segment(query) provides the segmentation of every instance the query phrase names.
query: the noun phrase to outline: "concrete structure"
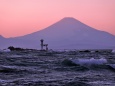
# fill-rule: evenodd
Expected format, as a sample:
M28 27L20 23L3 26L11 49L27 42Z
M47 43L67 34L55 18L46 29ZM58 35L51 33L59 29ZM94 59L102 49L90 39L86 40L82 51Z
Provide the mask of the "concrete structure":
M45 41L43 39L39 40L41 41L41 50L45 50L43 49L44 45L46 47L46 51L48 51L48 44L44 44L43 42Z
M40 42L41 40L41 50L43 50L43 41L45 40L41 39Z

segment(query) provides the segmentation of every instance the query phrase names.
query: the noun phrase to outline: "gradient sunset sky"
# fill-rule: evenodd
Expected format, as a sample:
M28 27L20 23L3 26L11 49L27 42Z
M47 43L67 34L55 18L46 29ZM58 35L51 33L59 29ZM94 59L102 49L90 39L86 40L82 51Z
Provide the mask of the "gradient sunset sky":
M115 0L0 0L0 35L4 36L5 37L13 37L20 36L34 32L45 28L56 22L65 17L73 17L82 22L86 24L99 30L106 31L114 35L115 35Z

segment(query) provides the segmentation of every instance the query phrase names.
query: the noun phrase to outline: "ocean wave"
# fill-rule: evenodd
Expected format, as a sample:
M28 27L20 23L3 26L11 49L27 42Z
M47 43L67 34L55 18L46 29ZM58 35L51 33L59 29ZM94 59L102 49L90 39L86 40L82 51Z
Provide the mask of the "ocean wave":
M77 59L71 60L73 63L78 64L83 66L87 65L91 66L89 65L102 65L107 63L107 60L103 58L97 59L92 58L90 59Z
M62 63L67 66L78 66L83 68L84 66L84 68L93 69L98 69L96 68L101 69L110 69L115 70L115 64L112 64L107 61L107 59L103 58L98 59L92 58L88 59L65 59Z

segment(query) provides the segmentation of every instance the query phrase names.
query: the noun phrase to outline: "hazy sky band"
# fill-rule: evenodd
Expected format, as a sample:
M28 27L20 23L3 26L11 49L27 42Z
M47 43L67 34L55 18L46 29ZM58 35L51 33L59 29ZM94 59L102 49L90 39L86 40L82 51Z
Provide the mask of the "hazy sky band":
M90 26L100 30L107 31L115 35L115 23L114 25L115 19L115 0L0 0L0 34L6 37L11 37L18 36L34 32L44 28L63 18L64 17L73 17Z

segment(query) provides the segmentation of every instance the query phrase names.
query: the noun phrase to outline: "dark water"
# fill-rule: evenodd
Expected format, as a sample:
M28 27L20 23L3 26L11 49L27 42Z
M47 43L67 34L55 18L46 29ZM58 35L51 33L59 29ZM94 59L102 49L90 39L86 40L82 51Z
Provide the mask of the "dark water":
M82 52L78 51L58 52L49 52L31 51L14 51L10 52L0 52L0 86L115 86L115 71L114 67L115 61L115 53L109 52ZM83 61L79 63L84 63L83 66L82 64L77 64L72 61L79 61L75 59L82 59ZM90 66L88 65L92 59L93 57L93 63L91 62ZM89 63L85 63L83 62L86 61L87 58L88 62ZM107 62L103 63L106 59ZM102 62L102 64L98 64L98 62L100 63ZM99 60L94 60L94 59L98 59Z

